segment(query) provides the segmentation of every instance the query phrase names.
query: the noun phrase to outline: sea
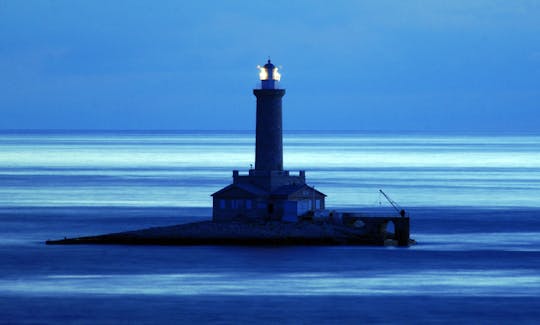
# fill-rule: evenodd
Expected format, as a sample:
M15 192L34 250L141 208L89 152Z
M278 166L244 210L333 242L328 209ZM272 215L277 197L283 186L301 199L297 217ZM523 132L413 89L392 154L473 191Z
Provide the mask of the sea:
M520 133L324 132L310 131L284 132L284 166L290 171L306 170L308 183L327 195L326 205L330 209L395 215L394 209L378 190L382 190L411 216L411 235L418 243L408 248L357 246L256 246L201 246L45 245L46 240L116 232L206 220L211 216L211 194L232 182L232 169L245 173L254 162L254 131L1 131L0 138L0 324L252 324L540 324L540 134Z

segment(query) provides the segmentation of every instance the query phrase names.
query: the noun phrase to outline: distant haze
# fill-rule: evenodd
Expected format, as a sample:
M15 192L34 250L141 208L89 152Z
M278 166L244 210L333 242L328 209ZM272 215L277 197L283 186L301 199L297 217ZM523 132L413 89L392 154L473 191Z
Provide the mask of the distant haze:
M479 131L540 131L540 1L227 1L38 1L0 0L0 129L215 129L226 130L255 129L255 98L252 93L258 79L257 64L264 64L269 55L282 70L282 86L288 90L284 98L284 128L288 130Z

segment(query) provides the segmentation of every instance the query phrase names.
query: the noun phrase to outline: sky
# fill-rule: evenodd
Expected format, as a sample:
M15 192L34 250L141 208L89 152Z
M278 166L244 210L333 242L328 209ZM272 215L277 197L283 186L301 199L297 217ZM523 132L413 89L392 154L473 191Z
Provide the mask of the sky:
M443 131L540 132L540 1L457 0L451 1L341 1L294 0L198 1L0 0L0 130L27 129L218 130L253 130L255 126L255 98L252 92L258 81L257 65L264 64L268 57L282 69L282 87L288 91L283 99L284 130Z

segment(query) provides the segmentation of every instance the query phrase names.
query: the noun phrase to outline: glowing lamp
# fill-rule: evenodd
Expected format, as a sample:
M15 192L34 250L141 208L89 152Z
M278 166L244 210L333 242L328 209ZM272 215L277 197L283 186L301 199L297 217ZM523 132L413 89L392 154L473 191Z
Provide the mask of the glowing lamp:
M278 68L272 64L269 59L266 65L262 66L256 66L259 70L259 77L261 81L261 89L278 89L278 82L280 81L281 75L278 71Z

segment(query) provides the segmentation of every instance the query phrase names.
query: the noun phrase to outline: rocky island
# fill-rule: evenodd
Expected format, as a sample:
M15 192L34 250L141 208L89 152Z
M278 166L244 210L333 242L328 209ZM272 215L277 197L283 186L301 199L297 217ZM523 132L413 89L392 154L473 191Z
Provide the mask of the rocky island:
M349 224L338 224L326 221L301 221L292 223L277 221L239 221L222 222L206 221L163 227L157 227L140 230L92 236L47 241L46 244L113 244L136 245L353 245L408 246L415 243L408 235L409 224L408 218L388 217L345 217L349 220ZM393 222L397 225L395 233L386 232L388 222Z

